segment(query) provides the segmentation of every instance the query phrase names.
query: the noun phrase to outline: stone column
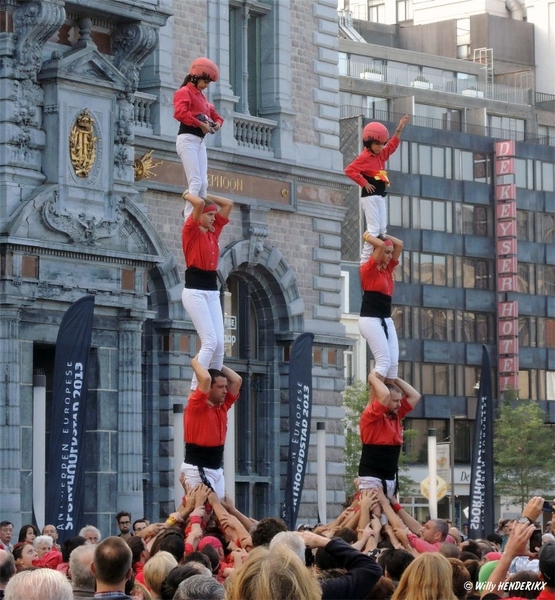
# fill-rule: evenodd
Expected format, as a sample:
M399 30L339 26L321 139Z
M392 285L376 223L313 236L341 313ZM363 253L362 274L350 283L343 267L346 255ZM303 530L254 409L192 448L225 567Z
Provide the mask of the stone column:
M143 513L143 489L142 485L143 473L142 409L141 345L143 319L125 318L119 320L119 357L118 366L119 390L118 413L118 477L117 510L126 510L132 513L134 518L139 518Z
M2 434L0 438L0 497L0 514L3 520L8 520L16 524L20 522L21 513L20 467L21 463L20 442L20 357L19 327L20 313L18 308L4 306L0 312L0 422L2 426Z

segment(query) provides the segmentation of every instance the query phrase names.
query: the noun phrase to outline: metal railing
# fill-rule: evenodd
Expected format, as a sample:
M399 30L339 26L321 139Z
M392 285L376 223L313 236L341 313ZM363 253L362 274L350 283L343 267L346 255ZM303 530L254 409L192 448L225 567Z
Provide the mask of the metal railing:
M411 116L410 125L432 129L438 129L484 136L502 140L512 140L551 146L555 146L555 138L532 134L518 130L504 129L461 122L457 120L449 120L446 113L443 119L439 119L419 116ZM369 109L343 104L340 108L340 119L351 118L361 116L365 118L389 122L396 124L403 114L391 112L387 110Z
M533 98L532 90L528 88L517 88L500 84L488 84L471 79L458 78L454 76L450 78L440 75L421 73L416 65L406 65L406 68L398 67L391 67L378 61L374 61L369 57L366 61L360 57L354 58L347 57L339 62L339 75L367 79L393 84L416 88L427 89L454 94L484 98L511 103L528 105L532 104Z

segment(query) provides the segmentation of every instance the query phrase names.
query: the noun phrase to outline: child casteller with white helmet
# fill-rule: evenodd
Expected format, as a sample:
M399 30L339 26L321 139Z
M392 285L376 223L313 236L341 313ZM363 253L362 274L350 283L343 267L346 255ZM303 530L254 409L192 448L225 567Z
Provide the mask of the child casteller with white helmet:
M382 123L374 122L369 123L363 128L362 137L364 149L345 169L345 174L358 184L362 188L361 195L361 205L365 214L367 228L364 235L365 241L361 257L361 263L365 262L375 249L366 239L367 234L375 238L385 236L387 232L387 213L385 199L387 193L386 189L389 185L389 181L385 167L386 160L395 152L399 145L401 133L409 118L407 114L400 119L394 134L390 139L388 129Z
M216 111L213 105L209 103L203 93L210 83L218 81L219 77L219 70L217 65L208 58L201 57L194 60L180 89L176 91L173 98L174 110L174 118L180 122L179 130L176 142L176 150L182 161L187 181L188 187L182 195L185 200L191 195L197 198L206 198L208 185L207 170L207 153L204 138L206 134L213 134L221 128L224 120ZM185 220L192 211L192 204L187 202L184 214Z

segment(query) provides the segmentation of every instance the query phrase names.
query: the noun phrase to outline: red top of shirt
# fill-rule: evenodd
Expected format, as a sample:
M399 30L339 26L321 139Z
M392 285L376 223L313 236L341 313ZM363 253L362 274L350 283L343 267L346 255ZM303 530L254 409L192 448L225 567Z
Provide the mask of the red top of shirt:
M182 228L182 245L186 264L189 268L193 266L208 271L215 271L217 268L220 254L219 243L219 237L224 226L229 223L229 219L223 217L217 212L213 226L214 232L200 230L200 221L194 221L191 214Z
M379 269L379 265L371 255L366 262L360 266L359 270L361 281L363 291L372 291L379 292L392 297L395 285L392 273L393 269L400 263L395 259L391 259L385 269Z
M378 399L374 398L372 402L366 407L361 416L360 423L360 431L361 439L363 444L381 445L396 445L401 446L403 443L403 429L401 420L414 409L404 396L401 400L401 405L397 413L394 417L389 417L389 409L380 403Z
M363 175L370 177L376 175L379 171L384 170L387 159L393 154L400 144L400 139L394 136L388 142L382 150L379 155L375 155L369 150L365 148L345 169L345 174L363 188L368 182Z
M207 402L208 394L203 392L197 388L190 396L184 412L184 434L185 442L207 447L215 447L222 446L225 442L227 427L227 412L239 397L227 392L224 403L220 406L210 406Z
M173 100L174 108L174 118L184 124L195 127L200 127L200 122L195 116L199 114L204 114L216 123L223 124L223 119L216 111L213 105L209 103L205 96L193 83L188 83L175 92Z

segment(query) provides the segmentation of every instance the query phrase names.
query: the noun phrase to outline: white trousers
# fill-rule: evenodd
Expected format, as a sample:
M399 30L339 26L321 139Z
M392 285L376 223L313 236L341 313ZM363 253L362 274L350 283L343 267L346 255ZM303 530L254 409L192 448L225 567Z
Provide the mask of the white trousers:
M182 162L187 182L188 190L193 194L202 198L206 197L208 187L207 168L207 156L206 145L203 138L192 134L185 133L177 136L176 143L176 150ZM190 202L186 202L184 217L186 220L194 208Z
M361 197L361 205L365 215L366 221L366 229L372 236L385 235L387 232L387 222L386 197L378 195L370 195L372 196Z
M223 317L220 300L220 292L216 290L203 290L184 288L182 294L182 303L192 321L202 344L198 356L199 363L207 369L212 368L221 369L223 364L224 350L224 330ZM191 390L196 389L198 382L196 375L192 375Z
M382 325L382 319L373 317L359 317L358 324L360 333L365 339L373 355L375 362L375 372L387 379L396 379L398 375L399 348L397 334L393 320L389 318L384 319L387 327L388 337L386 337L384 329Z
M383 491L382 480L378 478L369 476L358 476L358 488L360 491L370 489L379 489ZM387 491L386 496L390 498L395 498L395 490L396 484L395 480L385 480Z
M204 473L217 495L221 500L225 495L225 482L223 468L217 469L204 468ZM187 463L183 462L179 471L184 475L186 483L192 487L198 484L204 483L199 473L198 467Z

